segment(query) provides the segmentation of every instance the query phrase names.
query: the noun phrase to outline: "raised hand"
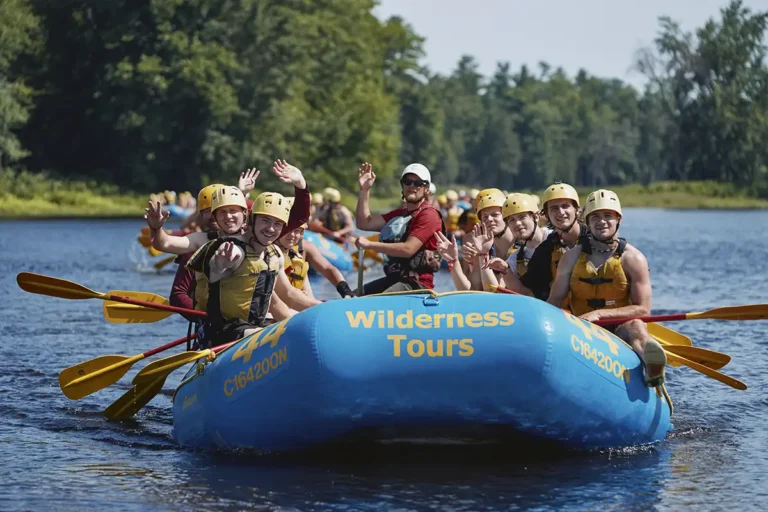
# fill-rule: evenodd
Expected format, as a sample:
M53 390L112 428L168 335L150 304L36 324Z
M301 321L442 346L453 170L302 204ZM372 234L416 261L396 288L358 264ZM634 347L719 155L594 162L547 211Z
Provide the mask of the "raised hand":
M455 235L452 235L451 240L448 240L446 236L441 232L436 232L434 235L437 241L437 250L444 260L451 262L459 260L459 254L458 245L456 241Z
M289 164L284 160L277 159L273 165L273 171L280 181L293 184L297 188L302 189L306 188L306 182L301 171L294 166Z
M359 182L361 190L369 190L373 185L375 181L376 177L375 173L372 171L372 167L370 163L366 162L359 167L358 172Z
M169 217L170 213L167 211L163 212L159 201L154 202L148 200L148 206L145 210L144 218L145 218L149 227L154 230L161 229L164 224Z
M235 249L234 243L230 242L225 242L218 248L214 254L214 256L217 265L221 268L229 268L233 262L237 259L238 255Z
M493 233L491 231L487 230L484 224L480 223L473 227L473 233L475 240L475 245L479 253L486 255L490 253L494 243Z
M249 169L245 172L241 173L238 182L238 187L244 195L246 194L255 188L256 180L261 172L255 168L252 169Z

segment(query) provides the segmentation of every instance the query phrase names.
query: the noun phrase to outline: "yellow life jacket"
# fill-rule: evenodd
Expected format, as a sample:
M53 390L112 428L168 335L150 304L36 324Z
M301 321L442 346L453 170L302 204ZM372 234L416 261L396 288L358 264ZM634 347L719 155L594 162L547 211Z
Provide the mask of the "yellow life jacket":
M292 286L300 290L302 289L309 270L309 263L304 259L303 242L301 239L298 244L288 249L287 257L285 257L285 264L284 266L285 272Z
M221 244L229 240L245 251L245 257L233 274L214 283L209 282L206 309L208 323L215 325L220 325L230 320L239 319L256 326L263 326L269 306L277 275L280 270L279 261L280 254L278 249L271 245L266 248L262 257L249 245L234 237L223 237L208 243L189 260L188 267L204 274L206 278L210 278L210 259Z
M516 259L517 275L521 278L527 271L527 267L530 259L525 256L524 246L514 244L508 251L504 260L508 260L512 255L516 255Z
M208 295L209 291L208 286L209 281L205 274L200 271L195 271L195 284L193 301L194 303L194 309L205 312L207 308ZM220 235L218 231L208 231L207 236L209 241L218 239ZM187 265L201 253L202 248L201 246L189 259Z
M619 239L619 246L598 270L587 259L591 251L591 245L588 238L583 238L581 245L581 253L573 269L570 282L570 305L573 315L578 316L594 310L619 308L630 304L630 285L621 263L621 257L626 247L625 239Z

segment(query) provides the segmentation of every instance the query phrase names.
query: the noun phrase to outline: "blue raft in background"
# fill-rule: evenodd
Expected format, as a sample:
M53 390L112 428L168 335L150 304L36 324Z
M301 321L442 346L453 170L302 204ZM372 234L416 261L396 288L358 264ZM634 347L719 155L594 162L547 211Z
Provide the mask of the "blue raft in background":
M354 268L354 263L351 255L344 246L330 240L321 234L313 232L307 229L304 233L304 239L309 241L318 247L322 255L329 260L332 265L342 272L351 272Z
M330 301L307 310L244 339L219 354L214 361L191 368L173 396L174 438L183 446L206 448L249 448L285 451L300 450L362 431L376 439L428 432L430 436L495 433L503 430L579 449L628 446L662 440L670 429L670 405L661 390L645 387L641 362L629 346L609 332L539 300L521 296L471 292L436 293L423 291Z

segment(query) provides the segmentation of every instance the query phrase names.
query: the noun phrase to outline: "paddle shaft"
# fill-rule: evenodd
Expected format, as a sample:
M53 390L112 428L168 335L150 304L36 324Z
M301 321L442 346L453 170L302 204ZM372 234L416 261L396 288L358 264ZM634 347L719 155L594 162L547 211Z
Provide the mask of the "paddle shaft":
M177 313L201 317L205 317L207 316L205 312L168 305L155 303L108 294L104 298L117 302L121 302L134 305L170 311Z
M363 292L364 270L364 263L363 265L365 249L360 248L358 252L358 287L357 285L358 291L358 295L362 296Z

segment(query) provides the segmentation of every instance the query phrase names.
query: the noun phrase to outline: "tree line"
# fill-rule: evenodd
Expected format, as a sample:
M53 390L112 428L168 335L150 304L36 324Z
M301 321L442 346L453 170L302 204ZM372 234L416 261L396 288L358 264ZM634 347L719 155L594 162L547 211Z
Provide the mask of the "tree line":
M683 32L676 22L662 16L654 46L638 52L636 67L648 80L642 92L617 79L595 77L583 69L573 77L546 63L514 70L502 62L491 77L483 77L471 55L462 57L451 75L439 75L420 65L425 40L398 16L382 21L373 16L374 0L77 0L0 0L0 167L47 171L58 177L95 180L140 193L161 189L194 190L255 165L266 171L273 158L285 158L301 167L315 183L354 190L359 162L372 161L382 184L378 193L393 193L401 166L417 160L432 169L436 184L461 183L510 189L541 189L556 179L587 187L669 180L714 180L732 183L756 195L768 197L768 66L765 59L768 12L754 12L735 0L694 33Z

